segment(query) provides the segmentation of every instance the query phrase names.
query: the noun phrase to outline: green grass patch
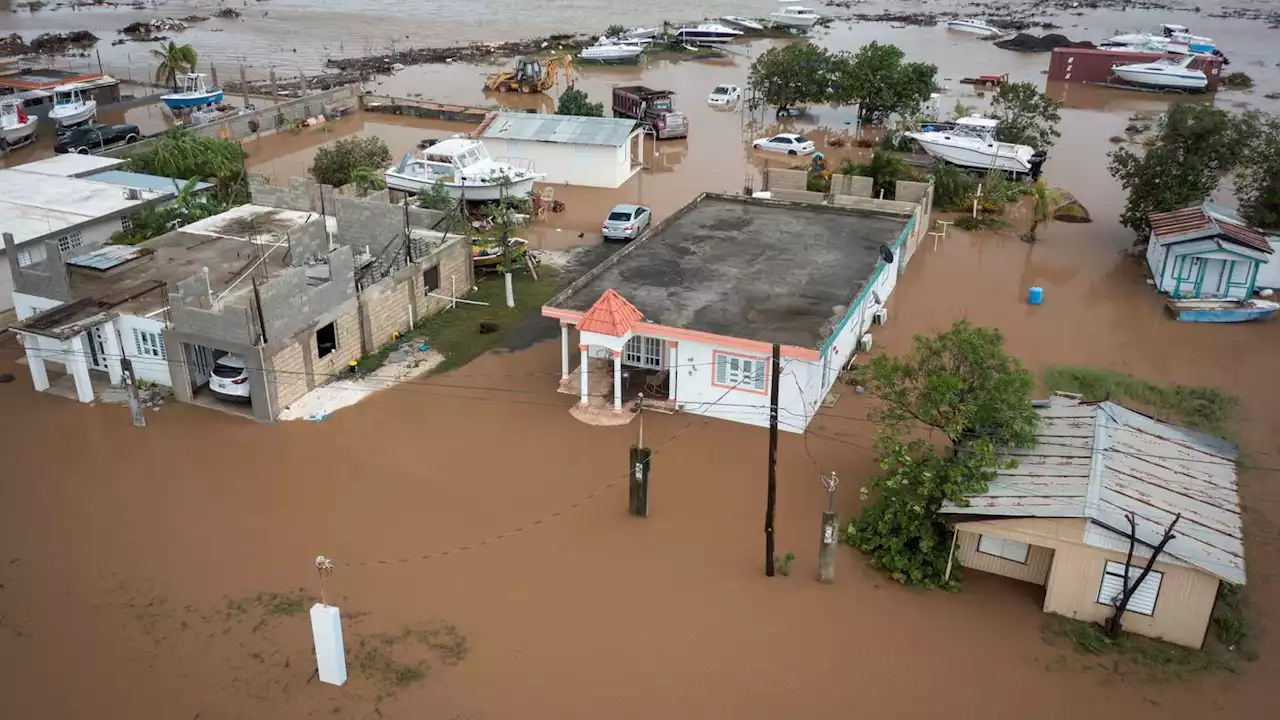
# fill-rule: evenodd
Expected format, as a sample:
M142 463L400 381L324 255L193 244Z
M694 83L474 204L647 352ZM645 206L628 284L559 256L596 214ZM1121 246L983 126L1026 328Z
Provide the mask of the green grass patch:
M1215 388L1183 385L1163 386L1122 373L1095 368L1076 366L1049 366L1044 372L1045 385L1049 391L1063 391L1081 394L1087 402L1110 399L1119 403L1135 403L1152 412L1161 420L1184 425L1195 430L1225 438L1229 437L1230 420L1238 402L1235 397Z
M253 600L269 615L296 615L301 614L307 610L307 606L315 601L303 590L276 593L270 592L259 593Z
M1074 650L1084 655L1108 661L1096 663L1095 667L1108 670L1121 675L1136 674L1147 680L1158 681L1180 680L1195 675L1222 672L1235 672L1239 655L1228 651L1216 643L1207 641L1204 649L1190 648L1123 632L1116 638L1109 637L1101 625L1054 615L1048 615L1042 629L1042 635L1050 645L1059 646L1066 640Z
M401 688L426 679L430 673L431 663L422 656L424 650L444 665L457 665L468 655L467 639L453 624L446 621L435 621L416 626L405 626L395 633L381 633L360 637L351 658L353 664L359 672L371 680L378 690L378 700L390 698ZM414 655L418 657L401 658Z
M1210 627L1213 637L1225 651L1235 653L1249 662L1254 660L1258 657L1253 646L1253 624L1243 587L1222 582L1219 586L1216 603L1210 619Z
M390 697L396 690L427 678L429 671L429 666L425 661L403 662L396 660L391 651L390 645L382 642L372 642L362 639L355 652L354 663L358 670L372 680L378 686L381 697Z
M1002 229L1008 226L1008 222L998 217L984 214L980 214L975 217L969 213L956 218L954 223L957 228L967 231L978 231Z
M516 308L506 308L504 281L500 275L494 274L479 280L475 291L464 299L489 303L486 307L464 303L422 320L400 339L361 359L357 364L362 373L372 372L382 365L390 353L405 342L423 342L445 355L445 359L433 372L444 372L463 366L498 344L506 331L538 314L543 304L553 297L558 287L559 271L545 265L538 269L539 279L536 283L525 271L512 276ZM481 334L478 327L482 321L498 325L499 332Z

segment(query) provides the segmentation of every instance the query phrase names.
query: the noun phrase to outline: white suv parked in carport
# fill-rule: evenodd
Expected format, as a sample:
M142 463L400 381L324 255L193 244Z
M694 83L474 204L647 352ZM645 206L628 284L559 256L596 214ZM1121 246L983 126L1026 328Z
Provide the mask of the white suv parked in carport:
M250 400L250 386L244 358L235 354L227 354L218 358L213 366L209 384L210 390L219 397L230 400L245 401Z

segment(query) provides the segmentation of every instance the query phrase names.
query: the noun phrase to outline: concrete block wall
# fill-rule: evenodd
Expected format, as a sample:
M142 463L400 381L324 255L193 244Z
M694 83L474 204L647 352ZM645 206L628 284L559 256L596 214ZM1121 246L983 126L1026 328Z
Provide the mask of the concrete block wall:
M808 172L803 170L768 168L768 189L772 192L779 190L807 191Z
M171 324L174 330L185 335L207 338L213 346L222 341L244 345L255 345L260 335L250 308L227 304L219 309L212 309L209 305L209 280L202 274L198 274L175 285L176 291L169 294Z
M44 240L45 259L31 264L25 267L21 266L13 235L6 232L3 236L3 244L13 284L13 290L20 293L69 303L73 298L69 275L56 240Z
M842 195L871 198L873 194L874 183L871 177L837 174L831 177L831 190L836 195Z
M267 363L270 367L274 407L277 413L300 398L306 393L348 373L350 361L357 360L365 354L361 325L361 314L357 300L353 298L319 319L288 340L277 343L267 350L272 352ZM316 330L331 323L335 326L337 347L325 357L320 358L316 341Z
M464 238L454 236L444 245L436 248L432 254L417 262L418 269L412 274L413 294L419 300L415 315L418 320L438 313L450 304L449 300L428 296L424 281L424 272L433 266L439 266L440 288L432 291L437 295L452 297L463 297L469 294L474 283L474 268L472 260L470 243Z
M833 200L834 204L839 207L845 207L886 212L903 215L909 215L915 212L917 204L892 200L881 200L872 198L843 195L836 195Z
M329 240L324 217L317 215L307 222L288 233L288 242L289 246L288 259L289 264L296 267L313 263L327 256L330 251Z
M289 178L287 184L283 186L271 184L264 175L257 173L249 173L250 198L252 203L265 206L307 212L319 212L321 187L313 181L301 178Z
M391 342L393 332L405 332L423 319L439 313L450 305L450 301L442 297L430 297L424 283L424 276L433 266L439 269L440 287L430 289L435 295L454 297L453 292L462 297L469 293L474 282L473 269L469 244L463 237L451 237L445 244L434 248L430 254L374 284L360 294L361 312L366 352L373 352Z
M779 189L775 188L770 191L773 199L794 202L802 202L820 204L826 202L826 195L822 193L803 190Z
M331 313L334 309L355 298L354 263L350 247L339 247L327 255L330 276L328 281L316 286L310 284L305 267L293 267L260 285L261 309L267 327L263 328L268 343L277 343L283 338L292 337L305 327L313 325L316 319Z
M372 352L393 341L393 333L403 333L411 327L414 307L416 300L411 273L417 271L416 264L385 278L361 292L359 297L362 323L363 342L367 352Z
M895 185L895 199L899 201L919 203L926 199L926 195L931 196L932 183L927 182L897 181Z
M268 360L268 387L271 394L273 410L277 413L298 400L309 390L312 383L308 383L308 372L305 346L299 342L294 342L287 345Z
M360 249L368 246L370 252L376 257L391 243L398 243L403 240L405 218L402 206L353 198L335 197L336 243Z

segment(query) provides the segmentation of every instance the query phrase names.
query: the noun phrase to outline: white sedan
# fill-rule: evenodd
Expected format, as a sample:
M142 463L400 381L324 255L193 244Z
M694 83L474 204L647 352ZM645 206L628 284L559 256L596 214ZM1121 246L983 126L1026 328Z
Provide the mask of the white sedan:
M771 137L758 139L753 142L753 147L757 150L767 150L786 153L792 155L802 155L814 152L816 148L815 143L801 135L792 133L782 133Z
M717 85L710 94L707 101L711 106L728 106L738 101L741 96L741 89L735 85Z

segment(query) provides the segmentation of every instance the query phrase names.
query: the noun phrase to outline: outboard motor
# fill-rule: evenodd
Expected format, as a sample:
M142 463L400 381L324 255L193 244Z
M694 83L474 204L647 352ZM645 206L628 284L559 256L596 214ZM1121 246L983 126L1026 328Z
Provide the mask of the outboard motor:
M1034 181L1038 180L1042 173L1042 168L1047 159L1047 152L1044 150L1036 150L1033 154L1029 162L1030 167L1029 172L1030 179Z
M1215 56L1221 59L1223 65L1226 66L1230 64L1229 58L1219 50L1215 48L1212 53Z

